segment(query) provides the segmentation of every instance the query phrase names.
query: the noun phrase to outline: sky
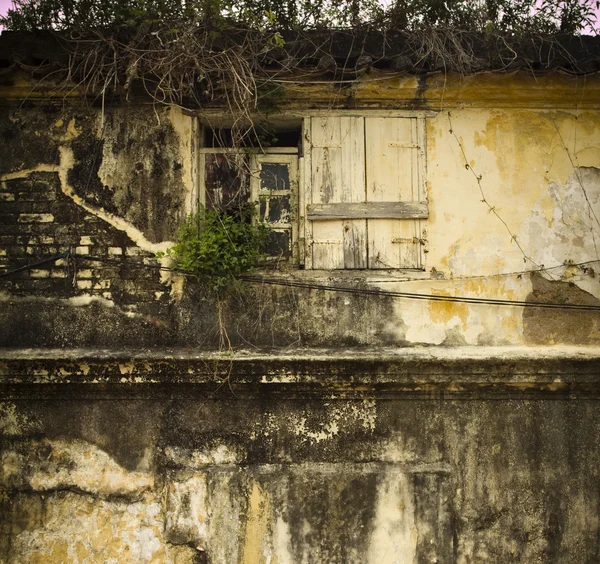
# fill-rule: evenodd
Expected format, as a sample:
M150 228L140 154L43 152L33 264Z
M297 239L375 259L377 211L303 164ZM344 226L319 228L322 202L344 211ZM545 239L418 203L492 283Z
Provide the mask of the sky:
M1 15L5 15L7 11L12 5L12 0L0 0L0 13Z
M12 0L0 0L0 15L5 15L8 9L10 9L12 5ZM598 27L600 24L600 9L596 9L595 11L596 15L596 26ZM0 26L0 30L2 29Z

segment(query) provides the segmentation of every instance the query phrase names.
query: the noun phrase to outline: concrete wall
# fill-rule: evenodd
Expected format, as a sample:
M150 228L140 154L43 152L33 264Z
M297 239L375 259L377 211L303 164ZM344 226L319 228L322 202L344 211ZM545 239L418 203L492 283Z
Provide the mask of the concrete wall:
M222 312L233 350L220 351L217 306L202 286L156 268L155 251L167 249L177 226L196 200L195 120L177 110L138 105L97 108L66 100L59 104L32 96L32 102L2 105L0 115L0 259L3 270L39 262L35 267L0 279L0 496L0 562L347 563L493 563L518 562L595 563L600 559L598 510L599 312L413 300L281 286L255 286L232 297ZM494 75L456 79L405 77L356 85L354 93L308 86L289 96L290 114L297 120L308 91L315 106L382 108L427 111L428 250L424 272L337 272L284 270L267 276L297 282L428 294L599 305L596 244L600 239L600 114L597 78L533 77ZM102 260L43 261L71 249L76 256L92 255ZM526 273L542 264L552 269Z
M597 408L599 351L563 348L544 350L491 349L482 347L476 352L446 348L446 352L409 349L338 354L295 352L279 355L246 354L230 360L208 355L160 350L142 354L55 350L4 352L0 370L3 383L0 495L0 558L3 562L86 563L96 562L329 563L419 563L544 562L590 564L599 560L598 484L600 416Z

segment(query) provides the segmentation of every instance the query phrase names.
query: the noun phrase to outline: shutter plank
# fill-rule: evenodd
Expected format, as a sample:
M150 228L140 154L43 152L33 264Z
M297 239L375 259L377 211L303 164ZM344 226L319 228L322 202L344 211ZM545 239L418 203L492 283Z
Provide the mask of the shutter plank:
M311 170L312 196L311 203L326 204L335 199L336 187L340 187L342 176L342 169L340 145L341 141L341 129L340 118L324 117L311 118ZM343 268L344 260L342 226L340 222L322 222L318 224L312 224L312 241L311 245L312 263L312 268L319 269L338 269Z
M374 219L378 218L399 219L426 219L428 216L428 202L358 202L356 203L346 203L314 204L307 206L307 218L312 221L339 219Z
M412 118L366 118L366 126L367 197L366 201L372 202L391 201L412 201L416 199L413 189L413 156L417 149L417 139L413 137L413 128L417 121Z
M343 253L344 251L344 268L349 269L363 269L367 268L367 256L366 220L347 220L343 222L344 238Z
M369 268L377 269L420 268L420 255L421 243L414 220L403 221L388 219L369 220L369 230L384 235L376 239L370 239L369 256Z
M343 221L350 218L335 216L324 218L326 225L321 221L317 225L309 211L312 207L346 205L355 202L365 202L364 140L364 118L332 116L333 117L311 118L311 140L312 146L311 159L312 197L307 207L306 219L311 222L312 236L312 267L325 269L354 268L365 268L367 247L366 240L366 221L362 215L352 221Z
M341 235L342 225L342 221L323 221L313 223L312 261L313 261L312 267L315 269L344 269L344 253L343 240Z
M365 201L366 192L365 175L365 154L364 119L357 117L343 117L342 122L342 187L342 196L340 203L361 203ZM344 269L363 269L367 267L367 219L354 219L342 222L344 261Z

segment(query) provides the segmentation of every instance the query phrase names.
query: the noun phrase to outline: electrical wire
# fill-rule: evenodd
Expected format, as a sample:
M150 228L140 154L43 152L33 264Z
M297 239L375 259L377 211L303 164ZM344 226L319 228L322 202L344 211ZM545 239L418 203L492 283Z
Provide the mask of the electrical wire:
M530 307L553 309L563 309L593 311L600 311L600 306L577 304L521 301L515 300L504 300L489 298L478 298L462 296L444 296L374 289L355 288L307 283L286 280L286 281L261 277L241 276L240 279L248 282L272 285L282 285L292 287L365 295L371 295L383 297L402 298L431 301L450 302L507 306Z
M409 299L429 301L476 304L514 307L590 311L600 311L600 306L580 304L548 302L538 302L462 296L443 296L431 294L425 294L377 289L357 288L280 279L257 276L243 275L239 279L253 284L272 285L359 295ZM58 254L43 260L32 263L4 273L0 273L0 277L5 277L62 259L95 261L99 262L122 265L138 268L144 268L175 273L187 276L196 276L194 273L180 269L163 266L159 264L150 264L135 262L126 263L124 259L115 259L90 255L75 255L67 252ZM587 261L582 263L559 265L566 267L576 267L583 266L600 261ZM544 268L530 271L524 271L506 274L519 275L548 269ZM414 281L423 281L421 278ZM549 268L558 268L559 266Z
M13 270L2 273L0 273L0 277L7 277L14 274L25 271L34 269L35 268L49 263L54 262L60 259L68 257L69 253L59 253L45 259L19 267Z

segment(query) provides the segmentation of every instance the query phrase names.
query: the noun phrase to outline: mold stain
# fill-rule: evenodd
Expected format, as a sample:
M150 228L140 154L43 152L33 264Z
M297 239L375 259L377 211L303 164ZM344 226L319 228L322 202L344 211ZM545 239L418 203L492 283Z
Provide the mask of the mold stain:
M524 336L527 344L598 344L599 324L597 311L574 311L564 310L557 314L555 310L538 308L524 308L523 317ZM539 273L531 273L532 292L527 296L527 301L536 302L569 303L598 306L600 302L598 298L569 282L547 280Z
M169 242L155 243L150 242L141 231L122 218L101 209L98 209L87 204L82 197L77 195L68 180L68 171L73 167L75 159L72 150L64 146L60 147L61 160L58 171L61 182L61 191L86 211L102 219L114 227L124 232L143 250L155 253L159 251L165 251L173 244Z
M411 486L406 475L390 473L382 475L377 486L377 495L373 525L374 529L370 541L368 560L369 564L411 564L416 561L417 551L417 534L414 515L415 511Z
M465 329L469 314L469 308L467 304L461 303L438 301L431 301L429 304L429 309L431 321L435 323L440 323L447 324L455 318L458 318ZM434 290L432 290L432 295L445 296L450 296L453 294L448 290Z

